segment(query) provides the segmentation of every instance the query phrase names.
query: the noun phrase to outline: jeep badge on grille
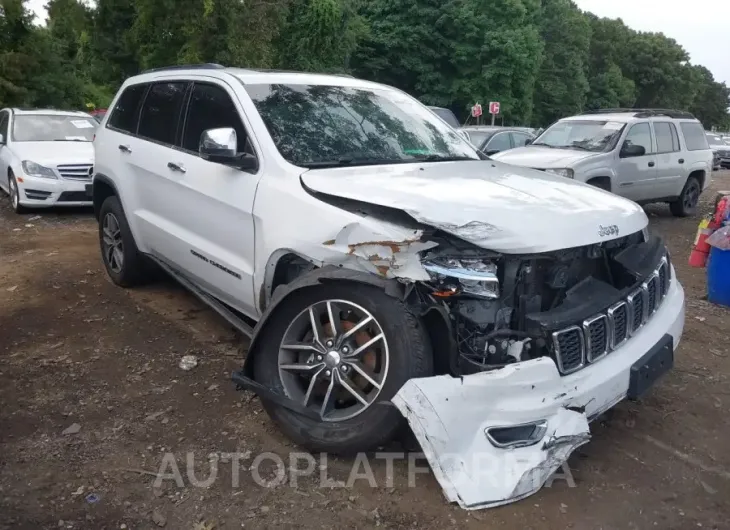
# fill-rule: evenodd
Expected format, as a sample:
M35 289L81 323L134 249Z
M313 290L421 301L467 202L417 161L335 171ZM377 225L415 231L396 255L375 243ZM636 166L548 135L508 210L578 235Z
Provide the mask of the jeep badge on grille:
M617 225L613 225L605 226L599 225L599 237L612 236L619 236L619 229Z

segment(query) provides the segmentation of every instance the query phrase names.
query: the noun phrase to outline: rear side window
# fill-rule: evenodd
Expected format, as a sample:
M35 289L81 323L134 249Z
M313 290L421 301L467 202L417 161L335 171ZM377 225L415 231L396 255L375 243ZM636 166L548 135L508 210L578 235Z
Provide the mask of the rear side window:
M659 154L675 152L679 151L679 143L675 126L671 123L665 123L663 122L654 124L658 152Z
M148 85L135 85L127 87L118 100L108 121L108 126L125 132L136 133L139 113L139 108L146 89Z
M682 122L681 127L685 140L688 151L705 150L709 149L705 132L701 124L690 122Z
M178 123L187 86L187 82L167 82L152 85L142 106L138 131L138 135L165 144L175 144Z
M206 130L220 128L232 128L237 132L238 152L245 152L246 133L236 108L228 93L220 86L196 83L193 88L187 113L183 135L182 148L198 153L201 135Z

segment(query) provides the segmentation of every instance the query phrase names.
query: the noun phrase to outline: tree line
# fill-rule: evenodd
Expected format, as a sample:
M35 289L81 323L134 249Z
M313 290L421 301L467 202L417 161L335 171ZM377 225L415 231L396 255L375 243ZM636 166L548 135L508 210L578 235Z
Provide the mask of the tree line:
M48 22L42 26L29 11L26 0L0 0L0 106L48 106L63 108L105 107L126 78L148 68L177 64L212 62L233 66L347 73L400 87L427 104L448 107L464 119L475 102L501 101L505 124L544 126L559 118L592 109L612 107L673 108L692 111L708 128L730 129L730 89L703 66L690 63L688 53L676 41L660 33L636 32L619 20L600 18L579 10L571 0L94 0L48 0Z

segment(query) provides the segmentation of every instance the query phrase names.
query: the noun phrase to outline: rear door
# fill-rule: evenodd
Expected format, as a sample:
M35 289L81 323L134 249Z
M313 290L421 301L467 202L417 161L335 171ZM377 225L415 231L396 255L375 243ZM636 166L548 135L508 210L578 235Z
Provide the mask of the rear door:
M653 126L657 149L656 177L653 188L655 198L660 198L676 196L676 190L682 188L685 179L686 161L680 151L680 147L678 133L674 123L654 121Z
M11 160L9 147L7 146L9 129L9 120L10 116L8 110L2 110L0 113L0 135L2 135L2 140L0 143L0 187L7 192L8 190L8 170Z
M657 159L655 151L653 134L649 122L632 124L619 151L616 173L618 184L616 191L621 195L635 201L647 200L656 197L653 187L656 176L656 167ZM645 152L643 156L628 157L624 155L624 148L632 145L638 145L644 147Z
M257 315L254 303L253 283L254 261L254 233L253 210L255 194L261 172L250 173L224 164L207 161L199 156L199 146L202 133L209 129L232 128L236 131L239 153L256 154L242 117L243 112L235 94L225 82L213 80L192 83L182 116L179 141L174 149L165 149L155 162L161 175L155 174L155 190L150 189L150 197L154 204L154 211L164 225L158 227L160 235L156 243L157 249L163 256L214 296L252 317ZM144 109L141 124L145 125Z

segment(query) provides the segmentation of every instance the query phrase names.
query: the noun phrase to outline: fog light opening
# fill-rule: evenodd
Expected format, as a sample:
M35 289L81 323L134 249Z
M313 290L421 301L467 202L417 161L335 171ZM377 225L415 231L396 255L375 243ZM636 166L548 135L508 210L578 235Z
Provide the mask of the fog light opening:
M539 421L510 426L492 427L485 429L485 433L490 443L497 448L513 448L526 447L534 445L541 441L545 436L547 429L547 420L541 420Z

